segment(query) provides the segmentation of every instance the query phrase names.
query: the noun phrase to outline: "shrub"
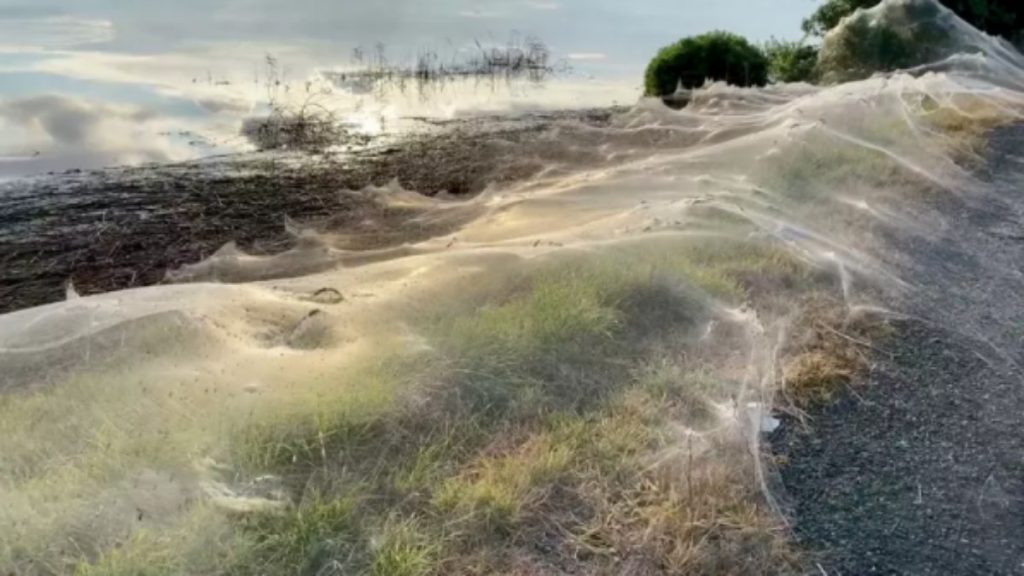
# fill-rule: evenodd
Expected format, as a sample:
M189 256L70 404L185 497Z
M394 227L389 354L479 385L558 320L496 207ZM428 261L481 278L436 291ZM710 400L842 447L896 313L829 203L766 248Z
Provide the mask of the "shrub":
M659 51L647 67L645 78L645 91L648 96L662 96L671 94L681 85L685 88L700 87L707 80L724 81L730 84L740 86L765 85L768 80L768 60L760 49L752 45L744 38L727 32L717 31L698 36L686 38Z
M339 122L326 112L311 113L304 109L295 112L278 110L268 116L244 119L240 132L258 151L281 150L294 150L310 152L320 152L345 141L346 132Z
M769 61L769 77L775 82L804 82L813 83L817 76L816 70L818 57L818 48L801 42L783 41L773 39L764 45L764 51Z

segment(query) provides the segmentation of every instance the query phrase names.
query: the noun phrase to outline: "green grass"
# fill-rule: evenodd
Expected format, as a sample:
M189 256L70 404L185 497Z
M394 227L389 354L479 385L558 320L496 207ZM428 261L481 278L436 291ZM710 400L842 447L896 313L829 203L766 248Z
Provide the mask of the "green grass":
M220 511L210 506L199 505L192 508L170 529L141 529L136 531L119 546L103 555L92 563L81 562L50 566L45 570L36 569L27 573L72 573L76 576L166 576L188 574L225 574L233 563L230 555L223 554L223 550L232 550L233 555L244 554L252 544L238 538L233 527Z
M163 542L145 533L135 533L122 549L107 553L100 561L93 565L80 564L74 572L75 576L170 576L181 573L175 551L168 546L168 542Z
M670 416L697 424L711 417L704 400L731 386L662 358L656 367L645 352L656 339L686 347L710 312L700 287L687 282L686 273L713 259L720 264L716 280L740 295L745 267L735 248L736 258L714 258L724 250L678 252L673 258L651 263L627 257L610 262L579 260L544 266L518 279L496 299L484 297L470 304L476 311L446 310L421 317L432 352L404 364L417 370L416 384L397 387L418 400L397 404L381 412L325 408L337 415L326 425L323 415L312 424L283 425L292 438L254 444L273 447L275 457L262 460L276 476L301 479L302 490L344 491L356 486L369 497L357 506L359 544L346 555L349 570L404 574L436 570L438 565L464 572L501 570L526 553L518 548L537 536L545 522L565 516L565 546L571 547L602 510L615 508L612 502L590 491L597 483L643 483L639 460L675 439L662 434ZM377 534L372 526L407 526L397 540ZM295 558L309 555L306 546L293 545Z
M316 574L336 560L349 557L360 543L357 513L358 507L354 496L334 494L329 500L316 497L297 509L282 513L257 514L240 520L241 530L251 544L243 553L239 561L229 572L237 574L265 573L270 574Z
M584 571L620 572L627 562L649 562L654 570L694 573L783 573L797 565L785 543L785 535L760 503L747 452L716 432L714 403L729 404L742 385L702 358L707 325L719 302L739 304L769 275L789 291L817 282L812 272L771 244L699 239L623 247L598 256L580 253L518 267L513 274L485 278L442 306L410 314L426 344L413 351L383 344L388 353L347 370L334 386L318 386L315 393L279 397L228 419L217 480L242 487L260 478L277 478L284 491L281 507L212 511L220 520L217 537L174 529L145 532L77 569L83 575L216 573L225 574L488 574L561 565ZM747 345L730 335L715 345ZM188 562L172 550L191 550Z
M508 534L521 522L524 510L544 499L546 490L567 473L572 460L572 445L542 436L529 439L527 443L516 448L514 453L481 460L461 475L444 482L434 496L433 503L442 511L462 522L469 522L477 534Z
M373 551L370 572L373 576L417 576L433 572L442 548L441 544L414 519L393 520L386 522L377 538L377 545Z
M312 469L324 466L328 457L342 447L350 450L354 447L373 448L367 445L380 433L379 426L398 415L400 395L406 391L401 363L414 360L386 354L381 358L352 368L334 389L328 389L311 396L285 397L274 403L262 406L236 422L230 438L228 460L243 473L258 474L262 471L287 467L298 469Z

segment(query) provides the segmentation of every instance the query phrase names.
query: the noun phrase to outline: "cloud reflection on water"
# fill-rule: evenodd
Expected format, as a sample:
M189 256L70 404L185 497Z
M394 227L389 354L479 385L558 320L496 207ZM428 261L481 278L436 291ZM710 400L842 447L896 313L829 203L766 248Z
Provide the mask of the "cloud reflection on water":
M180 160L208 153L244 150L245 142L236 135L246 117L267 111L265 54L273 54L281 65L282 80L295 91L284 98L301 98L303 84L320 80L320 72L351 67L353 48L384 44L391 62L411 63L425 48L449 58L476 49L476 42L501 44L517 31L537 34L550 44L554 58L571 63L574 73L546 84L457 81L429 91L392 89L365 94L348 94L336 89L329 103L356 123L378 127L404 116L460 117L473 114L632 103L638 95L643 59L655 48L679 36L713 27L727 27L757 38L795 33L806 0L725 0L716 4L647 0L628 4L613 0L475 0L412 0L323 2L318 0L181 0L171 3L148 0L78 0L72 4L56 0L3 0L0 11L0 176L76 167L85 168L129 162ZM197 137L211 146L189 146ZM746 12L742 19L735 15L741 4Z

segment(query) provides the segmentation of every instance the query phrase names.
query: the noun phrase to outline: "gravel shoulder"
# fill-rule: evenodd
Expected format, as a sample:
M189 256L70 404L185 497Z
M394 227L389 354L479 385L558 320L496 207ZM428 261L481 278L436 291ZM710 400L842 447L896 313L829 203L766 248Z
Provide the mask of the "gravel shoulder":
M932 238L893 239L893 249L910 262L901 273L917 290L901 311L908 318L894 323L894 334L883 343L884 353L876 354L870 376L835 403L813 409L808 429L789 419L772 438L774 451L782 457L781 476L798 539L809 549L821 551L820 567L827 574L863 575L868 574L955 575L1024 574L1024 383L1020 366L1024 357L1024 197L1024 126L1013 126L992 134L988 164L980 175L992 188L982 197L948 195L934 200L947 225Z

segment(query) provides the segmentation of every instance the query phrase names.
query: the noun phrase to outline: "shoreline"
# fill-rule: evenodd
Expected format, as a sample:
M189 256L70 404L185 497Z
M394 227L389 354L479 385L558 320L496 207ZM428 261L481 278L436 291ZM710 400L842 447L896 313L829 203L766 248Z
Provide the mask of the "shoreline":
M447 228L414 222L420 209L385 206L367 188L397 181L405 189L432 197L441 191L467 198L492 185L524 180L540 173L548 160L537 156L530 145L558 124L573 123L588 126L606 125L618 108L597 109L433 122L431 130L338 155L262 154L230 155L176 164L121 167L90 171L70 170L60 174L0 182L0 314L65 299L69 282L78 294L87 295L163 283L167 272L203 260L232 241L251 254L273 255L294 247L297 239L286 230L285 220L323 232L343 233L350 239L344 248L355 250L388 248L444 234Z

